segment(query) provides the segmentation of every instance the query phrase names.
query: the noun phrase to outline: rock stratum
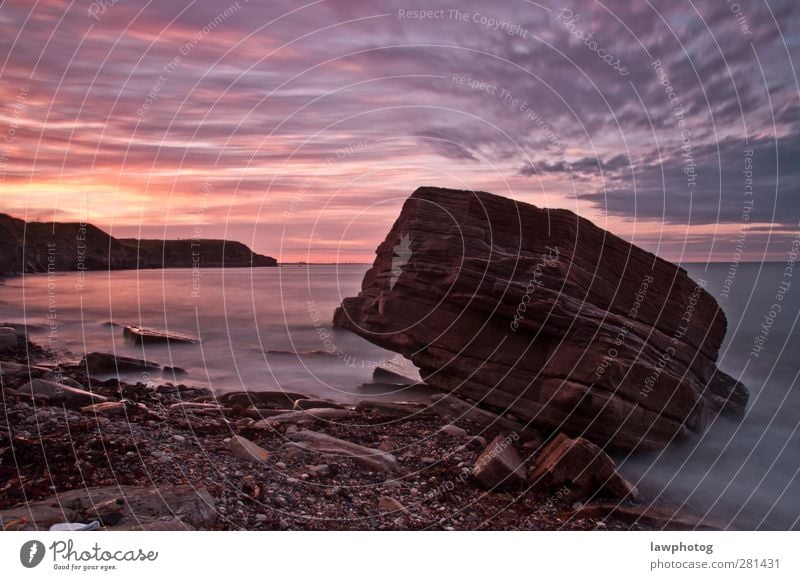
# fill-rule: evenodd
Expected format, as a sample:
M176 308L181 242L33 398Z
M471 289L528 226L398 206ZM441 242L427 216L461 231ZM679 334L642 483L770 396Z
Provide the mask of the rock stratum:
M474 401L480 406L508 413L547 433L560 431L615 450L658 449L673 441L702 432L719 413L741 418L749 396L746 387L718 369L715 362L727 328L726 316L713 297L681 268L631 244L567 210L544 209L488 193L421 187L408 199L365 276L358 296L345 299L334 315L334 325L351 330L377 345L402 354L415 363L426 383Z
M46 272L50 266L55 271L212 267L261 267L278 266L274 258L254 253L246 245L239 242L215 239L169 240L157 240L117 239L91 224L48 222L28 222L0 213L0 275Z

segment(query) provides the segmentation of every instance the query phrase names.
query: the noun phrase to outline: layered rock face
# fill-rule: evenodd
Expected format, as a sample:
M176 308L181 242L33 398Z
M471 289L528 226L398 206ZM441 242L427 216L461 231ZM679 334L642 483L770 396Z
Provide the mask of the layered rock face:
M682 269L611 234L568 210L548 210L487 193L424 187L412 194L384 242L378 247L376 260L365 276L359 296L346 299L335 314L333 323L414 361L426 383L474 400L479 405L508 412L547 432L561 431L616 450L657 449L673 440L701 432L718 413L741 417L749 396L744 386L716 368L717 353L726 331L726 316L713 298Z

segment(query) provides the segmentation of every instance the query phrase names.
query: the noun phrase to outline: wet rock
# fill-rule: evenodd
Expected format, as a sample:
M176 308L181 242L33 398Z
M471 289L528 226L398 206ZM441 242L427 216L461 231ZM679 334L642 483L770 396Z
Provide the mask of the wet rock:
M180 367L173 367L167 366L162 369L162 376L166 378L174 378L184 376L188 373L186 370Z
M86 355L81 362L81 366L87 369L90 374L94 375L124 373L134 373L139 372L152 374L159 371L161 367L158 363L141 359L137 359L129 357L117 356L111 353L107 353L93 352Z
M222 394L217 398L220 404L227 406L239 405L243 407L262 407L267 408L290 409L294 407L296 400L309 398L302 394L285 391L236 391Z
M5 380L14 379L22 377L27 377L31 379L36 378L40 378L50 371L46 367L36 366L31 366L14 362L0 361L0 376Z
M325 408L344 409L345 407L335 402L317 399L299 399L294 402L293 409L296 410L301 410Z
M83 413L110 417L125 416L130 417L140 415L148 415L150 412L146 405L127 400L119 401L108 401L85 406L80 409Z
M717 369L716 362L727 324L720 304L682 269L635 246L567 210L542 208L487 193L422 187L410 197L384 242L378 247L374 265L365 275L359 296L345 299L334 315L334 324L411 359L428 385L472 399L547 432L558 430L618 450L659 449L674 440L701 433L719 413L742 418L749 396L745 386ZM398 271L396 248L404 243L408 259Z
M428 405L412 402L392 402L363 400L358 403L355 410L360 413L387 416L400 418L409 417L421 413L427 412L429 408Z
M204 487L184 485L151 487L123 486L95 487L65 492L41 501L30 502L7 510L0 511L0 528L11 530L47 530L54 524L66 521L116 521L107 529L122 530L153 529L145 526L156 526L168 524L174 529L209 529L217 519L212 497Z
M237 458L247 461L265 462L270 456L269 452L246 438L238 435L235 435L226 442L226 448Z
M17 392L51 404L63 404L70 407L81 407L90 404L106 402L108 399L103 396L55 382L42 379L35 379L18 388Z
M397 461L394 455L321 433L307 430L303 430L289 434L290 445L306 450L332 456L332 458L342 456L351 458L377 471L390 472L395 470L397 466Z
M5 353L16 349L20 346L24 346L24 338L20 337L15 329L8 327L0 327L0 353Z
M583 438L572 439L561 432L536 455L534 467L529 476L529 480L532 485L541 489L554 489L566 486L569 491L567 496L574 501L595 495L619 499L635 499L637 490L618 473L613 460L597 446Z
M514 437L510 435L498 435L486 448L476 461L472 471L473 477L486 489L495 491L517 487L525 482L525 469L521 458L513 447Z
M373 382L378 383L405 385L412 385L423 382L417 368L411 362L406 359L398 360L392 359L383 362L374 369L372 378Z
M353 411L346 409L324 408L315 408L302 411L295 411L276 415L272 417L268 417L255 423L253 428L259 430L269 430L281 425L311 423L321 421L333 421L345 418L349 418L357 415Z
M171 343L178 344L194 344L200 342L198 338L183 334L157 329L135 326L124 326L123 335L129 340L135 344L167 344Z

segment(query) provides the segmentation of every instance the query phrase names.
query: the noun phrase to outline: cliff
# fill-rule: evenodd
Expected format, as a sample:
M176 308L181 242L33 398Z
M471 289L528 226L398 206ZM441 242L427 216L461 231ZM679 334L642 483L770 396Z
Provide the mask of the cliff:
M748 399L746 387L716 368L717 353L726 331L726 316L713 298L681 268L631 244L567 210L548 210L487 193L424 187L412 194L378 251L373 267L366 273L358 297L346 298L335 314L333 323L412 360L427 383L470 399L496 411L507 412L548 433L560 431L615 449L656 449L678 439L702 432L719 413L741 417Z
M253 253L247 246L239 242L220 240L145 240L117 239L91 224L48 222L28 222L0 213L0 276L24 272L29 273L46 272L51 263L54 271L138 269L163 268L215 267L254 267L277 266L276 259Z

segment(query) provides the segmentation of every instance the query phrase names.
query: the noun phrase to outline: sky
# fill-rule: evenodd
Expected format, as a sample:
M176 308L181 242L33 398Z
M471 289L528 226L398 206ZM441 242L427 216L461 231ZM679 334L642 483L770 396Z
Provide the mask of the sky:
M634 243L673 261L785 260L800 229L800 4L794 0L556 1L501 0L492 2L166 0L18 1L0 2L0 211L30 220L89 221L118 237L222 237L238 240L282 261L370 261L406 199L420 185L489 191L543 207L567 208Z

